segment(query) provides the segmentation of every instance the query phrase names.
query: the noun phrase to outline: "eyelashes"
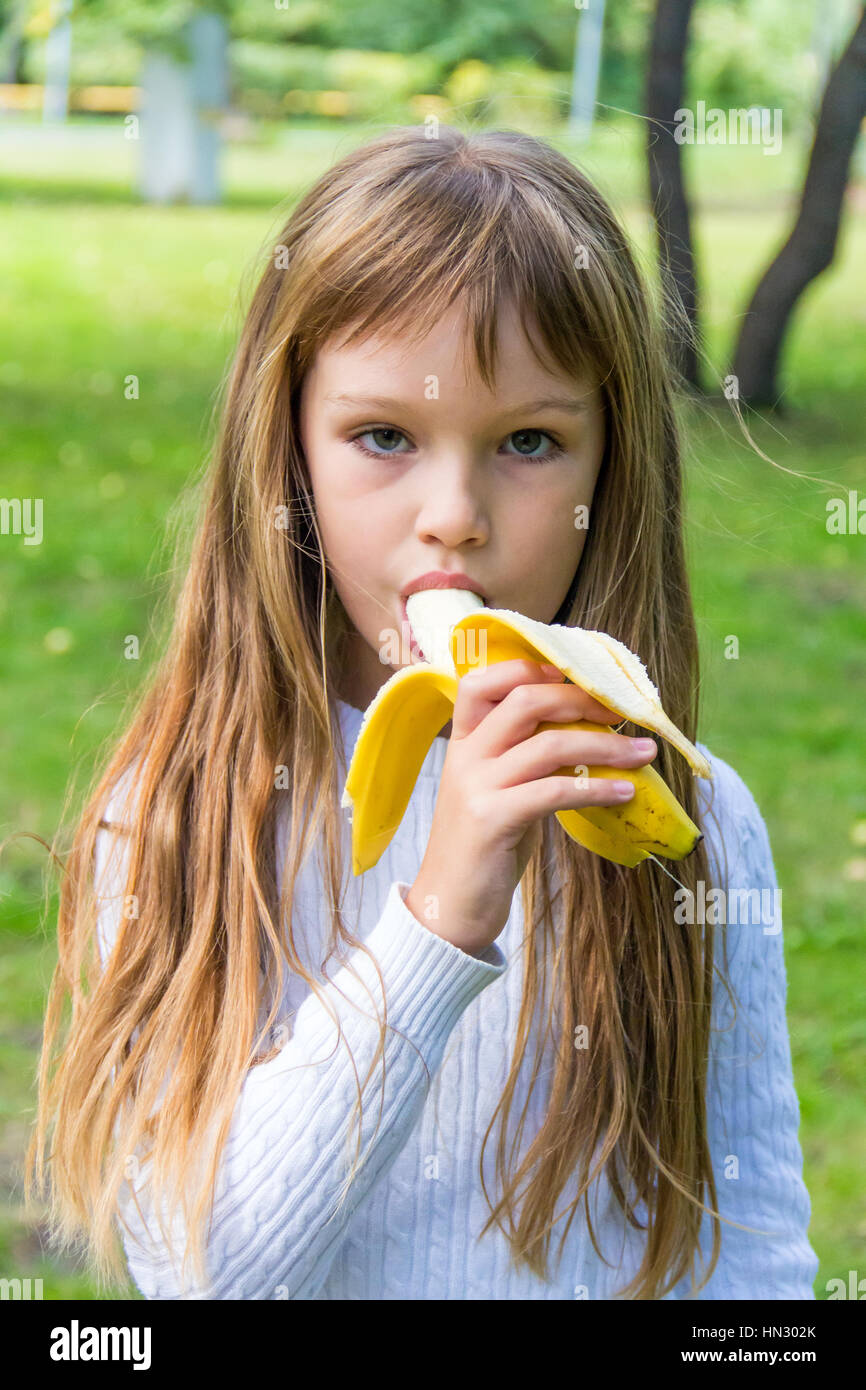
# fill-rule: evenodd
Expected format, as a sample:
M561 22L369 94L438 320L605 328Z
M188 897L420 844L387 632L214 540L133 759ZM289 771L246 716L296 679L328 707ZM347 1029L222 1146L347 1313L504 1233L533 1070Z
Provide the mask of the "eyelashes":
M551 448L544 454L523 453L519 450L507 452L509 457L520 458L539 463L560 457L566 451L563 443L547 430L525 428L511 432L507 437L508 441L519 435L536 435L549 441ZM380 451L372 449L361 442L366 435L391 434L405 439L406 435L395 427L372 427L361 432L349 441L352 445L371 458L380 459L391 457L398 457L408 454L412 450L385 449Z

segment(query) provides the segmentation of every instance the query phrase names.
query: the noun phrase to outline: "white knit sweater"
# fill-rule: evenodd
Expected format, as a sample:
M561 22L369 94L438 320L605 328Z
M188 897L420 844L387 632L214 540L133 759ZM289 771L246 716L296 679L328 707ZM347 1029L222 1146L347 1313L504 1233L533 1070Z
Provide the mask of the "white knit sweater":
M207 1253L208 1284L181 1283L154 1226L143 1169L135 1187L150 1227L145 1231L125 1190L123 1212L134 1233L123 1236L131 1274L147 1299L612 1299L639 1267L645 1235L626 1223L603 1174L591 1187L592 1224L607 1264L594 1251L581 1202L557 1260L563 1220L554 1229L550 1247L551 1283L511 1267L507 1240L497 1226L477 1238L489 1212L478 1175L481 1143L508 1074L522 990L522 902L519 888L499 941L476 959L429 931L407 910L402 895L414 880L426 847L447 740L433 741L400 829L375 868L349 883L344 915L377 958L387 987L386 1082L380 1057L365 1088L362 1145L368 1154L340 1207L348 1137L356 1153L355 1093L376 1053L381 997L377 976L363 950L349 953L354 972L334 959L322 965L322 894L315 855L310 855L298 882L296 941L343 1025L355 1062L339 1038L331 1014L297 976L290 980L282 1001L285 1043L278 1055L247 1073L220 1166ZM709 1139L721 1215L771 1234L755 1234L722 1224L720 1262L698 1299L812 1299L818 1260L807 1238L811 1204L802 1176L798 1102L793 1080L785 1007L786 981L780 913L768 913L777 883L765 822L749 790L731 767L698 744L713 766L714 782L698 780L711 869L718 871L719 826L729 857L728 904L735 888L764 890L764 915L740 907L728 928L728 969L740 1009L731 1031L712 1032L708 1100ZM100 831L97 854L102 959L118 928L122 851L108 859L110 832ZM522 1155L545 1114L543 1077L536 1082L520 1147ZM340 700L336 706L350 758L363 713ZM715 985L712 1027L729 1029L734 1013L726 991ZM485 1183L495 1201L498 1116L485 1151ZM573 1178L556 1205L564 1212L577 1191ZM106 814L113 819L127 787L117 786ZM511 1114L520 1115L527 1089L524 1075ZM278 879L285 845L285 820L277 837ZM684 1279L667 1298L695 1297ZM712 1229L705 1214L702 1250L710 1254ZM183 1249L183 1234L175 1217L176 1246Z

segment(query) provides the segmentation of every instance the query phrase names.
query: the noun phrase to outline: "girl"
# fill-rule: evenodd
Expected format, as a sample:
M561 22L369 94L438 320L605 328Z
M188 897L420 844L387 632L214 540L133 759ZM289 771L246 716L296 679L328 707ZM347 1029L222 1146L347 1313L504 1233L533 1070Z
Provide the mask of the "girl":
M100 1280L122 1272L119 1230L136 1284L149 1299L811 1298L815 1272L786 1020L782 924L742 910L777 883L764 820L738 773L712 754L713 780L697 779L667 744L633 751L631 732L535 731L541 721L614 720L609 710L532 662L501 662L462 680L451 723L432 744L399 831L373 871L353 879L341 790L364 708L393 670L411 660L402 604L409 585L433 571L529 618L604 630L643 658L670 718L695 741L699 658L685 560L673 374L624 233L600 193L563 155L525 134L396 129L343 158L308 193L285 224L254 293L231 374L210 484L167 650L125 736L96 783L75 839L59 903L59 963L49 1002L29 1182L45 1181L42 1152L53 1124L50 1192L56 1239L85 1238ZM651 760L706 836L673 877L654 859L625 869L572 842L551 813L615 800L610 780L550 777L563 763L634 768ZM55 1037L66 991L72 994L72 1024L54 1066ZM731 910L703 909L714 884Z

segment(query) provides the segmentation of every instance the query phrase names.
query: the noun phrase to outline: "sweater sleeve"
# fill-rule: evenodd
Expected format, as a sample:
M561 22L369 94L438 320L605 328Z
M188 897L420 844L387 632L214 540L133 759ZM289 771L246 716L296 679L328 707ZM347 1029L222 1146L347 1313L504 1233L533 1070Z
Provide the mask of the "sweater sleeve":
M729 870L724 913L716 912L714 981L707 1093L707 1125L720 1216L762 1232L754 1233L720 1222L721 1248L716 1270L697 1296L701 1300L811 1300L819 1261L809 1242L810 1198L802 1176L803 1158L798 1137L799 1107L793 1075L786 1011L786 981L780 897L767 828L751 792L730 765L713 758L718 800L713 809L726 848ZM726 967L721 941L727 930L727 975L734 993L737 1013L718 975ZM701 1245L707 1264L712 1246L711 1218L704 1216ZM725 886L724 858L715 862L709 853L715 883ZM713 920L709 896L705 908L708 922ZM678 1297L693 1297L680 1286Z
M496 943L475 958L424 928L404 903L407 883L392 881L381 915L364 940L382 969L388 1015L382 1056L376 1060L382 1010L381 988L372 961L358 948L319 987L328 1007L311 991L294 1013L292 1035L276 1057L251 1068L244 1079L218 1169L211 1221L205 1247L207 1284L194 1283L189 1259L181 1281L180 1259L185 1247L180 1211L162 1215L176 1258L159 1237L143 1163L134 1191L144 1222L128 1189L123 1189L121 1234L131 1274L141 1292L149 1299L311 1299L321 1288L350 1219L395 1160L421 1116L431 1079L442 1061L450 1033L472 999L506 971L506 960ZM103 841L97 856L100 952L107 959L124 882L102 877L108 845ZM345 1194L343 1190L355 1153L364 1161ZM363 1123L359 1141L355 1100L363 1082ZM122 874L122 855L110 855ZM342 1022L342 1041L332 1014Z

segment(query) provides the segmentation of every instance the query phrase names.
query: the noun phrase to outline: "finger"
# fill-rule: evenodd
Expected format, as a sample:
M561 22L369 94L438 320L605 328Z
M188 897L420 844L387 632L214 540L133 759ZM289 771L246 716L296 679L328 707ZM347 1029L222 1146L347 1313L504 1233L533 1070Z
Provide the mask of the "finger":
M452 737L462 738L473 732L492 710L520 683L562 683L562 673L547 672L541 664L521 658L491 664L471 673L459 680L452 718Z
M611 709L574 682L568 682L565 688L579 691L584 701L584 713L582 717L593 722L597 722L611 725L624 722L623 717L618 711Z
M484 719L482 754L489 757L497 757L535 733L541 722L572 723L578 721L587 721L609 727L612 721L618 718L580 687L548 681L513 687Z
M657 754L657 744L647 750L636 749L632 739L618 734L580 731L563 728L540 731L506 751L496 761L496 785L502 788L523 784L539 778L562 772L563 777L580 766L589 769L600 766L619 768L634 768L649 763Z
M627 795L617 790L617 781L606 778L581 778L548 776L518 786L502 789L496 793L497 816L507 833L522 833L536 819L564 810L579 810L585 807L625 804L634 797L634 786L627 776L620 780L630 783Z

